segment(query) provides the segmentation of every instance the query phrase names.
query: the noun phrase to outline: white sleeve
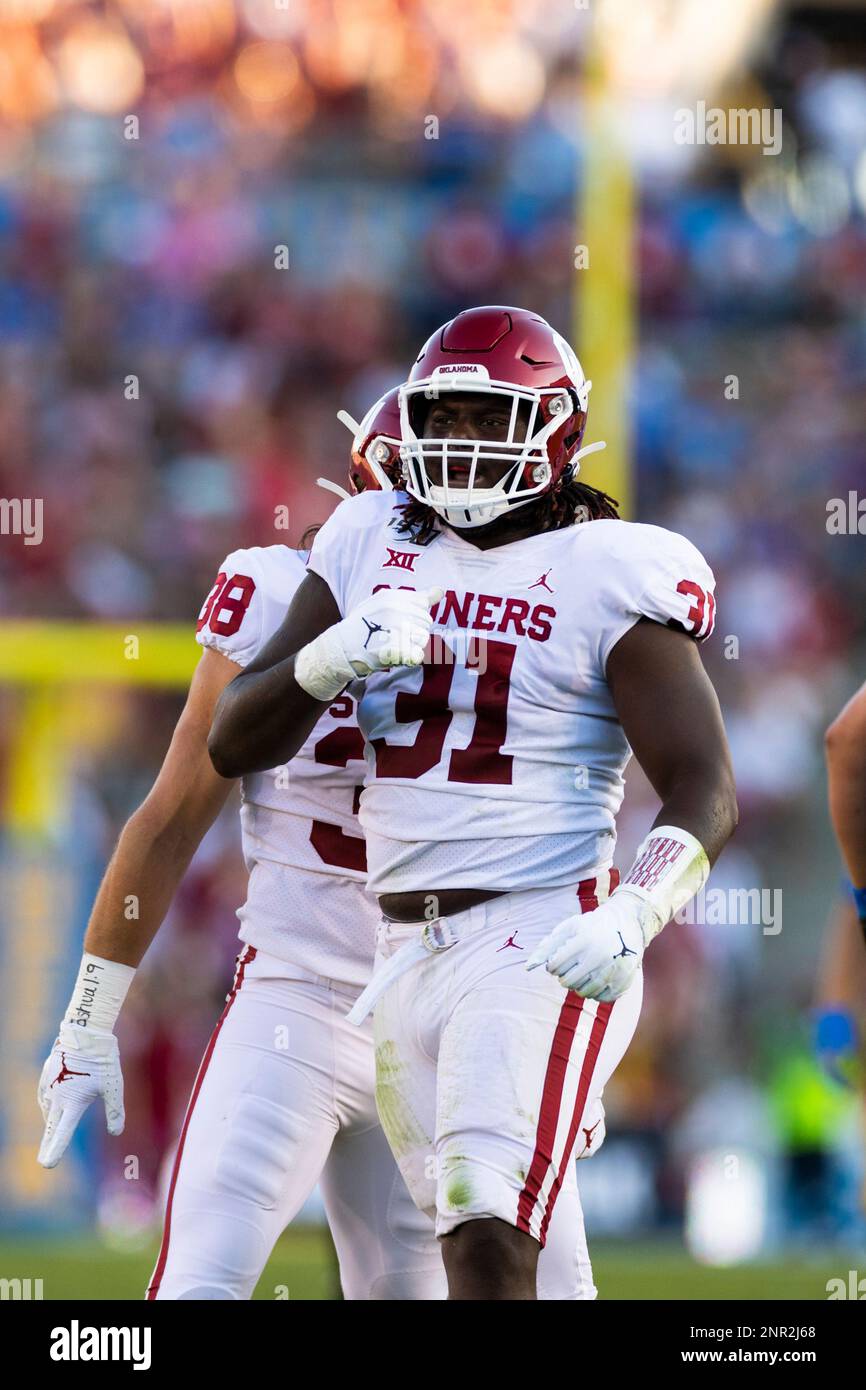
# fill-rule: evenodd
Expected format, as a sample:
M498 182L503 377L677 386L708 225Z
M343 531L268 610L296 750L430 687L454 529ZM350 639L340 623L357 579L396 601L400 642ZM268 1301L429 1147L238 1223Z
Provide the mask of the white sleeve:
M263 643L264 605L265 597L260 563L251 550L237 550L226 557L200 612L196 630L196 640L204 647L213 648L243 668L250 662Z
M694 545L681 535L655 526L633 526L628 548L620 553L611 582L607 587L600 658L603 670L615 643L642 617L685 632L698 641L703 641L712 633L715 620L715 578L707 562Z

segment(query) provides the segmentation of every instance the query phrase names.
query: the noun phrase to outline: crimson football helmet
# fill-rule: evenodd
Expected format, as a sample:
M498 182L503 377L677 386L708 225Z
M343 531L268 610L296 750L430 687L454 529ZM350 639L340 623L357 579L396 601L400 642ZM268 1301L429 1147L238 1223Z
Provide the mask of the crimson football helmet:
M400 413L397 387L383 395L367 412L359 425L345 412L339 412L338 417L353 433L349 478L351 494L368 490L382 490L389 491L401 486L400 433Z
M571 346L542 317L524 309L496 306L466 309L436 331L422 348L407 382L399 388L401 450L406 490L460 530L482 526L554 489L569 469L576 474L585 430L590 386ZM511 410L504 441L426 437L423 432L430 402L445 393L478 392L508 401ZM481 461L499 466L499 477L494 486L475 486L476 472ZM459 465L460 486L449 485L449 466ZM518 422L525 427L522 438L518 437Z

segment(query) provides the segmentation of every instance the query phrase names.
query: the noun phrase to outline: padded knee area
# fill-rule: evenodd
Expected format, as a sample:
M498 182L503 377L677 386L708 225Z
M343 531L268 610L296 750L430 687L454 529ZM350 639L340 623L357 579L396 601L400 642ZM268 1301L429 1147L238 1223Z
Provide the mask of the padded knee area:
M235 1293L226 1289L214 1286L204 1285L190 1289L176 1296L176 1301L239 1301L239 1296Z
M432 1272L429 1267L423 1269L392 1271L374 1280L369 1289L368 1298L373 1301L427 1301L444 1300L448 1297L444 1266Z

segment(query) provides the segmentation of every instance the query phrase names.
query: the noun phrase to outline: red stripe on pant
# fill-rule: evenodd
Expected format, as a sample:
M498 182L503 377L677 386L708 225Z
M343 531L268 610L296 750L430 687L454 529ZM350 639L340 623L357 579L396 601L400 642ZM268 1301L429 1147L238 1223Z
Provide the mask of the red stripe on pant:
M542 1095L535 1150L525 1184L519 1196L516 1227L530 1235L530 1221L546 1174L553 1160L553 1151L566 1072L575 1030L585 1001L572 992L568 992L562 1006L550 1051Z
M550 1220L559 1191L571 1157L578 1127L583 1114L590 1084L614 1003L599 1003L597 1014L593 1024L582 1067L574 1111L558 1173L550 1192L540 1231L540 1242L543 1249Z
M239 956L232 987L227 997L226 1004L212 1034L198 1071L184 1119L172 1172L166 1207L163 1238L155 1270L147 1290L146 1301L155 1301L167 1260L170 1238L172 1204L190 1120L223 1024L243 983L245 967L256 958L256 948L248 944Z
M574 1035L585 1001L580 997L569 991L561 1009L551 1048L542 1094L535 1151L525 1183L518 1200L517 1228L530 1234L531 1217L548 1170L553 1161L553 1152L567 1067ZM592 1029L579 1085L575 1113L569 1131L566 1154L547 1204L539 1240L543 1248L550 1217L573 1146L600 1044L611 1006L599 1005L599 1015L606 1009L594 1052L593 1047L599 1026L598 1015ZM583 913L599 907L597 878L580 881L576 891ZM619 885L619 872L613 867L609 872L609 894Z

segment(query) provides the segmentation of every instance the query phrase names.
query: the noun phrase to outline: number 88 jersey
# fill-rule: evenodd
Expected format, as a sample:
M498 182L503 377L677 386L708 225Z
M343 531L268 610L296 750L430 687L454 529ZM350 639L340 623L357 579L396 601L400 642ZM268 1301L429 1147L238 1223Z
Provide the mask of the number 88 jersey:
M316 973L354 985L366 984L372 964L378 915L375 899L362 892L367 872L364 840L356 817L364 771L364 740L358 728L356 702L346 693L329 706L307 743L287 766L243 777L241 817L243 853L250 876L246 903L239 911L242 939ZM199 616L196 635L200 645L213 648L243 668L281 625L288 607L307 571L304 556L286 546L236 550L225 559ZM316 889L310 896L295 871L307 871L303 881ZM346 888L358 890L347 899Z
M367 741L367 771L359 816L367 841L370 890L386 893L462 887L500 890L564 886L611 863L630 749L616 714L604 671L613 645L642 617L678 627L701 641L712 632L715 611L714 576L700 553L683 536L652 526L603 519L529 537L484 552L445 528L423 547L399 530L405 496L367 492L340 505L316 538L308 566L327 582L343 615L381 587L445 590L435 609L433 634L424 668L377 673L366 680L358 722Z

